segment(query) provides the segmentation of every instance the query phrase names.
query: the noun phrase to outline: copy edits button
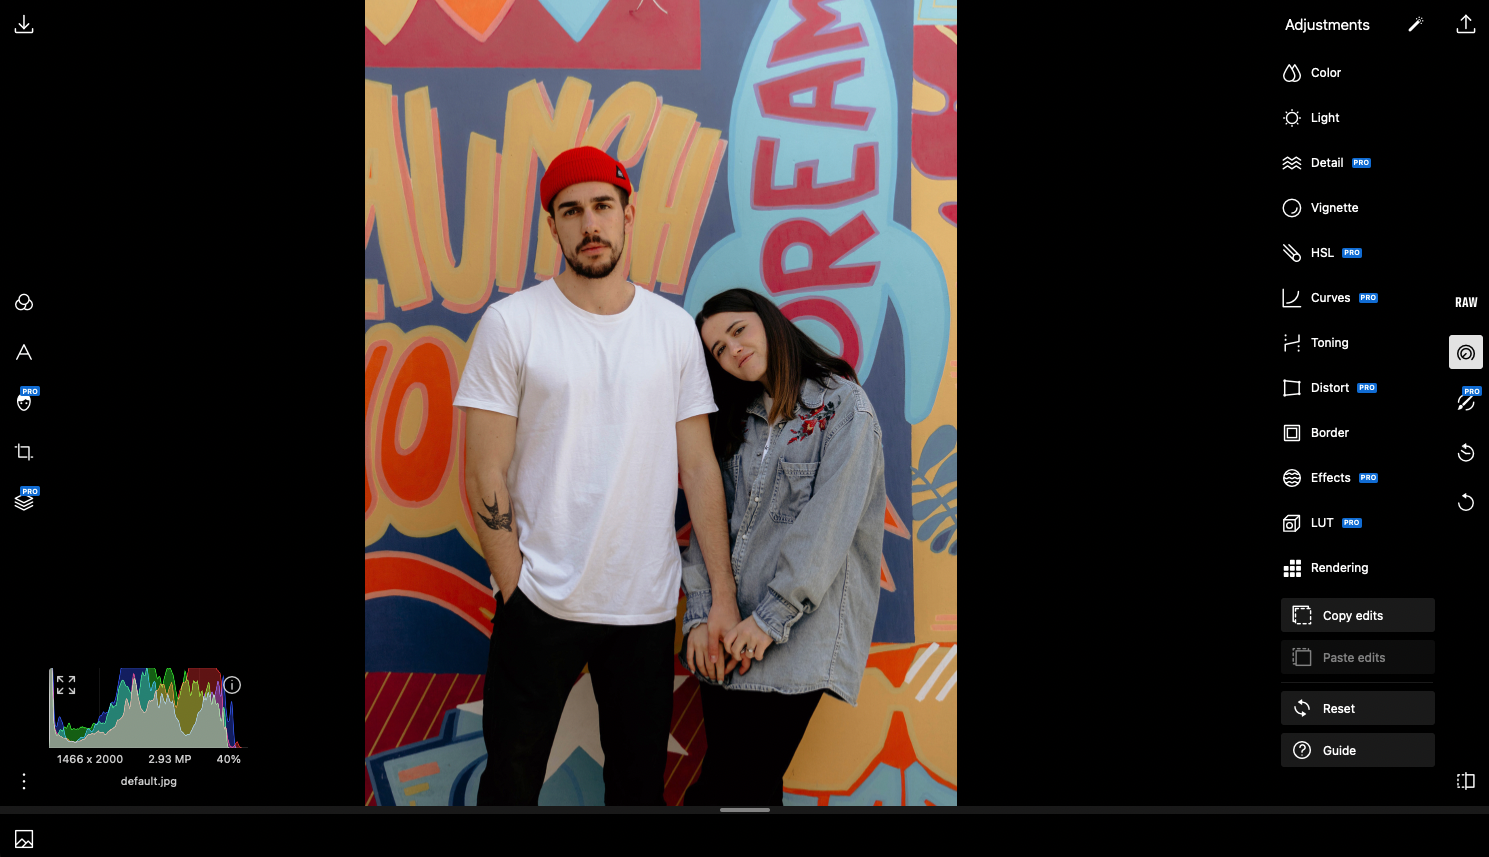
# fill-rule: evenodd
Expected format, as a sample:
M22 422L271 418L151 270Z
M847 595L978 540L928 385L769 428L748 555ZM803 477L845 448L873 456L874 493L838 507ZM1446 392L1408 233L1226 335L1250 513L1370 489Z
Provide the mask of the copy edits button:
M1386 598L1310 597L1306 595L1280 599L1280 622L1283 633L1353 632L1435 632L1435 598ZM1347 650L1338 660L1330 658L1329 663L1376 662L1358 660L1360 653ZM1321 644L1313 645L1318 661L1325 661ZM1387 653L1383 653L1383 663L1390 663Z
M1435 763L1435 737L1433 733L1287 732L1281 734L1281 766L1286 767L1433 767Z
M1359 302L1362 304L1374 304L1378 303L1378 293L1360 293L1359 298Z

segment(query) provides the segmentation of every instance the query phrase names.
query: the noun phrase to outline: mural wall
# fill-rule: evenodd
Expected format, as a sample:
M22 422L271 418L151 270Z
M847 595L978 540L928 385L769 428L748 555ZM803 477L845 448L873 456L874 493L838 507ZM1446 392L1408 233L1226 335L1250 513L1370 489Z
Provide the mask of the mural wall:
M854 365L883 423L888 500L874 642L857 707L824 696L785 779L787 804L916 805L957 803L956 0L754 0L724 3L667 0L364 0L364 454L365 804L472 805L484 760L480 712L494 598L464 490L463 413L451 405L480 313L492 302L555 275L563 263L535 194L545 167L557 153L579 144L604 148L632 171L637 222L621 263L631 278L695 314L711 295L741 285L767 295L816 340ZM597 710L587 674L579 675L564 711L540 803L558 805L603 804ZM665 797L677 805L708 751L696 681L677 665ZM683 547L690 535L685 499L679 491L676 527Z

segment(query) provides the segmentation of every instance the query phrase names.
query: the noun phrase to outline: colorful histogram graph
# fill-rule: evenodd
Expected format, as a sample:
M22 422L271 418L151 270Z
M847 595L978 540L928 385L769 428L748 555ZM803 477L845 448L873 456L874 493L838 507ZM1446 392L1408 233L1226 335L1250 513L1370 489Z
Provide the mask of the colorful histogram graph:
M49 747L73 750L203 748L238 748L232 697L242 689L238 676L225 676L216 668L165 669L162 673L153 668L118 668L116 682L110 686L115 670L86 669L50 670Z

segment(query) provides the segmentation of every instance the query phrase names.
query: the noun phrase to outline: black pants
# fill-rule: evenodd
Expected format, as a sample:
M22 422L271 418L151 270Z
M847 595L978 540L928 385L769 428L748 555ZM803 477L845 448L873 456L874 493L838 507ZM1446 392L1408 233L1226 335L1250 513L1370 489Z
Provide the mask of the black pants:
M588 663L598 708L606 805L661 805L672 711L674 621L638 626L618 626L568 621L551 616L532 603L519 589L496 612L490 644L482 725L488 757L478 791L479 805L536 805L563 708L584 663Z
M771 692L729 690L699 683L707 748L699 776L686 793L684 803L690 806L782 806L783 778L824 691L790 695Z

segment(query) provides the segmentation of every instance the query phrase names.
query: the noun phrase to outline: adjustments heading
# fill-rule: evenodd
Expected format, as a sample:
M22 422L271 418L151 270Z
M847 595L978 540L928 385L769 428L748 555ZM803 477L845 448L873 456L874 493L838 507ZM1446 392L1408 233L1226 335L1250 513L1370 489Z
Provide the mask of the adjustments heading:
M1293 30L1301 32L1312 31L1367 31L1370 26L1368 21L1343 22L1331 21L1311 22L1306 19L1298 19L1297 21L1287 20L1285 30Z

